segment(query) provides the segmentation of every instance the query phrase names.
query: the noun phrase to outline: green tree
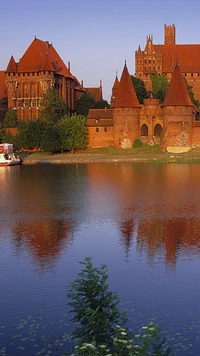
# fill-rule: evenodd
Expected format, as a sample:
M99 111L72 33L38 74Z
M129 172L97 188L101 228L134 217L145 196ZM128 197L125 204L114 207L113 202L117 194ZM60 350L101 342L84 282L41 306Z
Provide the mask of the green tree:
M139 103L142 104L144 100L145 99L149 97L149 93L146 89L144 83L144 81L139 78L136 77L132 75L130 76L136 93Z
M104 109L106 106L106 108L110 108L110 106L108 102L109 101L107 101L103 99L99 99L101 100L96 100L94 105L93 108L98 109Z
M186 77L184 75L184 80L187 88L188 90L189 95L191 99L191 100L195 106L196 106L199 111L200 108L200 101L195 98L193 90L193 87L190 85L189 84L187 81Z
M119 299L116 293L111 292L107 283L108 276L106 265L103 265L99 268L94 267L90 258L86 258L84 262L81 262L83 268L76 279L68 285L67 297L71 300L67 302L71 309L70 313L73 313L73 318L71 319L74 323L78 323L78 327L73 334L74 338L78 338L78 343L93 342L97 345L103 343L110 344L114 335L114 329L116 324L121 323L123 319L118 307Z
M20 121L18 124L18 131L17 138L19 149L29 149L29 144L28 127L28 123L24 121Z
M54 123L61 119L67 112L67 106L63 99L58 97L57 91L54 89L48 89L47 91L42 98L41 103L42 107L40 111L40 115L41 119L45 120L45 121Z
M169 87L169 83L165 74L163 74L159 76L158 73L156 73L151 76L152 87L152 91L153 97L160 100L160 103L162 103L166 95L168 87Z
M94 96L88 92L85 92L75 103L75 111L77 115L81 115L86 116L88 115L89 109L94 108L95 103L96 101Z
M86 118L80 115L73 115L75 116L68 117L66 120L66 131L63 131L63 136L61 133L61 140L63 143L62 149L64 146L64 149L73 151L74 152L75 149L83 149L86 147L87 143L87 133Z
M51 152L52 154L60 151L60 139L58 131L56 126L51 124L50 124L48 125L47 125L41 137L41 149L45 151L46 152Z
M10 109L6 112L5 117L3 121L3 126L6 128L12 128L17 126L17 114L16 110L13 110L12 108L8 108Z

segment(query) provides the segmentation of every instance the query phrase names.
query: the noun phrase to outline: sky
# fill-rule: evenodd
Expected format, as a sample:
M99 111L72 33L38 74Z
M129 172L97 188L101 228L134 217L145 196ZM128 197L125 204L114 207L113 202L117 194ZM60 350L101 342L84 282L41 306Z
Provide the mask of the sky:
M126 61L130 74L135 74L135 52L140 44L142 51L146 43L146 36L152 35L154 44L162 44L164 40L164 24L169 25L176 24L176 43L200 43L200 0L169 0L163 1L159 0L100 0L20 0L1 1L0 12L0 26L1 30L0 43L0 70L6 69L10 56L13 55L17 63L35 37L51 42L67 66L70 61L71 72L80 82L82 79L85 87L97 87L102 79L104 99L110 101L112 87L117 71L119 79Z

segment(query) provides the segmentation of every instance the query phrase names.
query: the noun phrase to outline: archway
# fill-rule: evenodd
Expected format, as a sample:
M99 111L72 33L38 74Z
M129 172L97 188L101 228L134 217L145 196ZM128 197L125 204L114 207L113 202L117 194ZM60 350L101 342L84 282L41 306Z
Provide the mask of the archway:
M154 128L154 135L155 137L159 137L160 139L162 131L162 126L158 123L157 123Z
M141 136L147 136L148 138L148 126L145 124L144 123L141 127Z

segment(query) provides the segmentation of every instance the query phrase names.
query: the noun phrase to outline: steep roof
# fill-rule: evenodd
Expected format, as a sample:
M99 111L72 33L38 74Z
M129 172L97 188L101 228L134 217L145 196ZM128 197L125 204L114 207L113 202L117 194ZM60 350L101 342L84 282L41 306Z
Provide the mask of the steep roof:
M102 98L102 88L101 86L99 87L89 87L85 88L86 90L87 91L94 96L96 100L101 100Z
M122 74L119 84L117 92L116 97L113 102L112 107L120 107L118 108L127 107L141 107L137 98L134 87L133 86L128 69L125 62L124 68Z
M112 109L107 108L105 109L90 109L88 115L88 119L112 119Z
M177 60L178 60L182 73L187 72L185 73L196 72L200 72L200 66L199 62L200 54L200 44L175 44L173 45L154 45L155 51L161 51L163 60L162 67L162 71L165 73L172 73L176 64Z
M194 106L194 105L191 100L182 74L178 63L176 63L174 71L172 77L166 96L162 105L163 106Z
M119 86L119 82L117 74L116 75L115 81L112 88L113 90L116 89L117 90Z
M5 98L3 97L7 96L7 89L5 85L5 71L0 71L0 99Z
M55 69L52 64L49 58L48 53L47 53L45 57L40 70L43 71L55 71Z
M48 61L48 67L54 69L56 73L70 78L75 78L71 74L69 70L55 49L52 44L47 41L46 42L39 39L35 38L30 45L26 51L23 55L18 64L18 72L37 72L43 70L44 66Z
M17 65L15 61L13 56L11 56L11 57L8 64L6 71L7 72L16 72L17 70Z

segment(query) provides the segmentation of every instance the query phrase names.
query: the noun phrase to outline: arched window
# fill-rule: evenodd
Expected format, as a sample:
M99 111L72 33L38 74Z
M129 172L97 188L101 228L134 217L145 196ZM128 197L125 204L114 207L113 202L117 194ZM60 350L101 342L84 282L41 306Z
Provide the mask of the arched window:
M141 127L141 136L148 136L148 126L145 124L144 123Z
M157 123L154 128L154 136L156 137L160 137L161 135L162 130L162 126L158 123Z

